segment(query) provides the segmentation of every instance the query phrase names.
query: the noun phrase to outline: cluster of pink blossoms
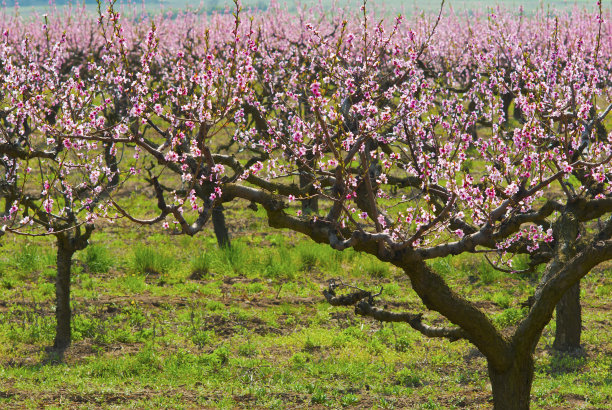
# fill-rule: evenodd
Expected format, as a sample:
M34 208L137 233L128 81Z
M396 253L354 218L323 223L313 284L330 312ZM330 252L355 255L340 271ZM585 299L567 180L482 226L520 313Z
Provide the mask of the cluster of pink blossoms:
M333 229L338 240L348 241L352 232L365 232L386 240L390 247L417 247L438 256L448 242L481 244L512 253L523 244L532 252L553 239L548 223L529 217L548 200L606 200L611 197L609 124L612 41L609 11L519 15L497 9L481 15L448 14L379 20L368 9L324 19L304 10L298 20L274 2L266 12L245 12L237 5L233 13L202 16L186 12L175 17L125 16L110 8L96 18L75 10L71 16L57 13L28 21L4 15L0 22L0 85L0 158L3 164L0 191L8 204L2 218L4 229L20 232L30 229L22 222L32 209L47 215L44 230L83 213L86 224L102 218L128 217L135 222L150 222L125 207L114 196L126 181L139 177L156 193L150 209L189 234L200 230L214 207L237 198L253 200L241 187L252 187L293 201L317 199L317 221ZM505 225L522 215L533 224L502 234ZM34 159L48 164L34 176ZM298 218L312 218L295 209Z

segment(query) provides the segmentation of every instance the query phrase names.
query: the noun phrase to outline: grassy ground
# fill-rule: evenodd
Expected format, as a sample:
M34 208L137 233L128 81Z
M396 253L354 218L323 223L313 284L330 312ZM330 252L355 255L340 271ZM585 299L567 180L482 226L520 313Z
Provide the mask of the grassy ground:
M44 351L54 337L54 247L52 239L29 240L9 238L0 249L0 407L165 408L219 407L300 408L490 408L490 391L484 358L468 343L423 338L407 326L382 324L356 316L350 309L330 307L320 293L332 276L366 288L384 287L383 299L390 309L424 312L427 323L443 323L438 315L424 311L405 276L397 269L352 251L337 252L296 235L267 229L262 218L249 217L241 203L226 212L235 246L229 251L219 250L210 231L192 238L165 234L158 228L139 228L109 225L95 231L90 248L77 255L73 274L74 340L63 364L54 364ZM550 351L555 324L548 325L538 347L535 382L532 393L534 408L609 408L612 404L612 333L610 326L612 275L604 268L591 273L583 282L584 356L560 357ZM433 262L436 268L462 293L468 295L490 314L501 328L513 326L524 313L520 305L534 285L528 278L512 277L495 271L478 259L463 257Z

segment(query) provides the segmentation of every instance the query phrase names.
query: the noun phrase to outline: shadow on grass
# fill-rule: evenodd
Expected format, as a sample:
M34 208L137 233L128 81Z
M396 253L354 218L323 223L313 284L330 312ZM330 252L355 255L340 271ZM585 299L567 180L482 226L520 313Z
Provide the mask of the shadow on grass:
M551 354L549 362L543 368L544 372L552 376L558 376L570 373L579 372L584 369L587 364L587 352L583 349L578 349L571 352L559 352L551 349Z
M38 370L46 366L52 366L65 364L65 350L59 350L49 346L44 348L44 356L39 360L11 360L1 365L7 368Z

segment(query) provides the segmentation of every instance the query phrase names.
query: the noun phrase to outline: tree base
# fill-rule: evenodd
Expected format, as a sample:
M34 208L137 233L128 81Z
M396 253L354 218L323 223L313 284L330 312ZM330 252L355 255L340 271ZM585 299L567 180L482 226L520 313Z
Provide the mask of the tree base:
M534 373L534 362L531 356L520 358L516 358L511 367L502 371L498 371L489 364L489 374L492 387L494 410L528 410L530 402L530 394Z

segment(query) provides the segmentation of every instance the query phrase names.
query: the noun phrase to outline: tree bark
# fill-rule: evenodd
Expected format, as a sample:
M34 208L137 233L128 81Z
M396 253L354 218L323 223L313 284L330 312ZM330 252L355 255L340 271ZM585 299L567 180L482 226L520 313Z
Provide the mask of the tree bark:
M223 211L224 209L222 205L218 205L213 208L212 213L212 218L213 226L217 241L220 248L230 247L231 245L229 234L226 223Z
M71 344L71 322L70 291L71 266L74 250L59 237L56 245L58 246L57 253L56 298L56 319L57 323L56 330L56 334L53 346L55 350L64 351Z
M506 93L501 95L502 105L502 109L504 113L504 123L507 123L509 119L509 109L514 97L512 93Z
M534 375L534 361L531 354L525 355L517 355L509 368L502 371L497 370L489 363L489 375L492 387L493 401L495 410L525 410L529 409L530 397L530 393Z
M318 205L318 198L315 196L301 200L301 208L304 215L318 214L319 210ZM307 184L307 181L305 184L303 179L304 177L300 174L300 185L302 186Z
M522 111L518 104L515 104L514 109L513 115L514 119L518 121L522 121L523 119Z
M316 196L312 196L312 197L301 200L301 208L304 215L318 214L319 210L318 203L318 199ZM299 175L299 184L300 188L303 188L312 182L312 176L308 175L306 169L301 169ZM314 155L310 152L306 153L306 158L309 165L312 166L314 162Z
M556 306L556 328L555 339L553 343L553 348L558 351L569 352L581 349L580 342L582 328L581 321L580 288L580 282L578 282L568 289Z
M556 330L555 339L553 343L553 348L560 351L572 351L580 348L581 327L580 282L578 281L567 290L562 296L556 306ZM577 255L578 251L576 248L576 241L579 231L579 222L572 214L568 213L560 216L558 220L553 226L554 232L557 242L556 256L550 263L550 269L543 275L534 295L538 297L541 288L547 283L551 275L555 275L559 270L566 266L567 262Z

